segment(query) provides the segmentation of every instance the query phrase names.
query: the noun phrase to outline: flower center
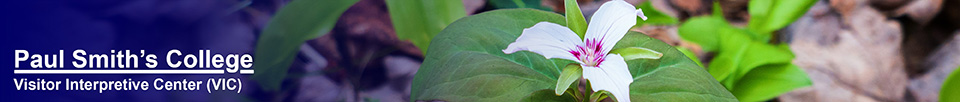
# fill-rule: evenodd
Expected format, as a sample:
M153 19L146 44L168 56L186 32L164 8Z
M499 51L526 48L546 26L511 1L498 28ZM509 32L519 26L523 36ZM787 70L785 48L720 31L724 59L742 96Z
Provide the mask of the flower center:
M595 39L588 39L584 41L586 45L576 46L578 47L574 51L570 51L571 55L572 54L580 60L586 66L596 67L603 61L606 54L601 52L600 48L603 46L599 43L602 41Z

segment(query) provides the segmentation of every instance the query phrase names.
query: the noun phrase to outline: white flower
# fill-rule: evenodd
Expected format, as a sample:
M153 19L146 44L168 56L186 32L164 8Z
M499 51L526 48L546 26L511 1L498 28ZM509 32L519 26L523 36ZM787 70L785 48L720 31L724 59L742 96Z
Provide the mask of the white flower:
M507 54L514 53L518 51L530 51L541 55L547 58L557 58L571 60L578 62L583 69L582 76L589 81L593 91L597 91L604 90L612 93L618 102L629 102L629 84L634 81L622 56L615 54L608 54L616 43L627 33L630 28L636 24L636 16L640 16L644 21L646 18L641 11L632 5L622 0L614 0L604 3L592 16L583 40L575 33L568 28L557 24L546 22L541 22L529 28L524 29L521 36L502 51Z

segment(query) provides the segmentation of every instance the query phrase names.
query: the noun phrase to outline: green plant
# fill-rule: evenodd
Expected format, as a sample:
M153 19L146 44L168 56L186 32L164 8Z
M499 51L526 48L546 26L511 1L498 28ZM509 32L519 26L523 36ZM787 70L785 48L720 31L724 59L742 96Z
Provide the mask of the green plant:
M494 9L500 9L519 8L529 8L543 10L547 11L551 11L552 9L542 6L541 5L541 0L487 0L487 3L488 7L492 7Z
M791 62L794 57L787 44L779 43L770 43L773 32L784 27L803 15L816 0L750 0L748 9L751 17L747 28L738 28L731 25L724 19L718 3L714 3L714 11L712 16L700 17L694 17L685 22L678 28L680 36L685 40L689 40L702 46L705 51L717 53L708 66L708 71L741 101L765 101L797 88L812 85L805 73Z
M327 34L334 26L337 20L344 11L359 0L294 0L282 8L277 13L269 22L261 34L257 42L255 54L254 70L258 73L251 76L264 90L273 91L279 90L281 83L287 76L287 71L298 51L301 44L308 40Z
M409 40L426 54L431 39L435 36L449 24L462 17L466 16L466 15L462 1L458 0L386 0L386 2L390 15L393 26L395 28L398 39Z
M960 68L957 68L947 77L943 83L941 90L940 89L939 100L941 102L960 102L960 97L954 97L956 96L960 96Z
M530 27L539 22L548 22L573 26L586 26L585 23L569 23L565 21L576 21L577 17L564 17L555 13L531 9L508 9L506 10L496 10L462 18L449 25L434 38L430 45L424 62L414 78L411 93L411 101L424 100L463 101L551 101L603 99L606 95L588 95L574 91L579 89L577 84L571 84L564 93L558 96L554 90L558 88L562 90L563 86L557 87L559 81L569 82L568 78L559 78L574 70L565 70L567 65L576 62L559 59L544 59L544 56L530 52L518 52L508 55L501 51L521 34L524 28ZM627 60L633 81L630 85L629 95L632 100L698 101L735 101L734 96L724 89L720 84L710 77L706 71L674 48L663 42L635 32L630 32L612 48L617 49L636 47L641 47L663 53L660 59L641 59ZM579 33L575 27L569 27L575 32ZM606 93L602 91L593 94L601 94ZM572 83L578 83L576 79Z
M642 12L650 19L644 20L639 20L640 18L639 17L635 26L640 27L650 25L675 25L679 23L679 20L676 18L668 15L658 10L652 5L651 1L646 1L642 3L641 2L640 6L637 6L638 9L642 9L643 11ZM694 53L689 50L690 49L680 47L676 47L676 48L689 58L695 62L701 67L704 67L701 62L696 56Z

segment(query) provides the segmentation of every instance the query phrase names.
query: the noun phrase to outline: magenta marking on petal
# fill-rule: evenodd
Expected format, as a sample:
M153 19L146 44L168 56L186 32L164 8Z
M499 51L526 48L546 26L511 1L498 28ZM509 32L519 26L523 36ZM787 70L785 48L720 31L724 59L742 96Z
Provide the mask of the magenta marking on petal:
M580 55L581 56L580 52L576 51L569 51L569 53L573 54L575 57L579 59Z
M579 51L576 54L574 51L570 51L586 66L589 66L596 67L602 62L603 62L606 55L607 54L603 53L601 48L603 47L602 40L594 39L585 39L584 41L584 45L577 46L577 47Z

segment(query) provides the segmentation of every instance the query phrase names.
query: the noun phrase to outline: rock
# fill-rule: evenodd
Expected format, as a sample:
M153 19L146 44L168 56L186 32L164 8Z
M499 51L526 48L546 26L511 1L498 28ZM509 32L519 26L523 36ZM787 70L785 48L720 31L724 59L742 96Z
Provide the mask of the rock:
M340 95L350 95L348 94L341 94L341 87L339 86L333 81L326 77L322 76L309 76L301 79L299 87L298 86L299 93L297 93L294 99L297 102L325 102L343 100L343 97ZM351 90L345 90L348 91L353 91Z
M955 36L960 34L960 31L957 31L949 42L939 47L925 62L924 66L931 68L928 72L917 78L911 80L908 88L913 97L919 102L934 102L938 100L939 92L942 86L943 82L950 73L957 69L960 64L960 42L960 36Z
M705 3L700 1L702 0L670 0L670 3L677 8L678 8L682 11L688 12L692 12L699 11L705 8L704 5L711 5L709 4L703 4ZM707 9L709 9L708 7Z
M883 11L894 10L901 7L902 6L914 1L918 1L919 0L870 0L870 4L877 9ZM924 1L922 0L921 0L920 1Z
M932 53L943 44L951 40L956 28L945 22L950 22L942 15L936 17L930 22L938 22L936 23L921 24L918 22L914 22L914 20L903 19L901 22L904 26L903 27L905 35L902 45L902 49L907 66L907 71L910 78L916 78L932 68L926 65L928 57L932 57Z
M677 27L678 26L661 26L647 25L637 28L631 29L631 31L634 31L642 33L656 39L658 39L664 42L673 46L676 46L681 45L682 40L681 39L678 34Z
M914 22L918 22L921 25L925 25L935 17L940 11L943 4L943 0L913 0L915 1L911 2L905 6L900 8L895 11L895 15L906 15L911 18Z
M938 15L944 15L949 22L942 22L945 23L949 23L953 25L954 26L960 26L960 6L943 6L940 14ZM944 1L943 5L960 5L960 0L947 0L945 1Z
M901 101L907 84L907 77L904 71L904 64L900 49L900 43L902 39L900 23L888 19L878 11L872 8L860 7L852 9L846 14L833 11L825 1L820 1L812 7L810 11L782 32L794 39L788 40L792 50L796 56L793 63L805 70L813 82L811 87L799 89L781 96L781 101L871 101ZM830 6L835 7L832 0Z
M315 50L329 60L330 66L341 66L339 61L345 61L342 57L359 58L366 56L371 53L385 49L396 49L405 54L422 58L422 54L420 50L414 46L411 42L398 40L389 17L384 14L389 14L386 8L385 2L381 0L361 0L346 10L338 20L338 21L331 33L325 35L313 40L308 41ZM337 43L343 43L343 48L338 48ZM344 50L343 54L336 49Z
M401 56L386 56L384 63L387 68L389 72L388 75L392 80L391 84L394 89L403 92L403 94L408 96L411 91L410 86L412 85L412 81L414 76L420 67L423 60L419 60L407 57Z
M404 53L416 56L423 56L421 51L408 41L399 40L393 27L390 17L384 14L389 14L386 7L385 1L379 0L361 0L348 9L339 19L335 29L339 28L341 30L335 30L333 34L343 34L345 39L336 39L339 40L349 40L357 45L351 46L359 48L353 50L361 50L370 49L370 51L377 51L380 49L387 49L383 46L395 47ZM354 54L358 57L363 55Z
M748 0L720 0L718 1L721 7L725 17L728 18L729 22L741 22L745 24L749 18L749 14L747 8L748 4Z
M545 8L548 8L554 10L554 12L556 12L560 13L565 12L564 4L563 0L542 0L541 2L541 6ZM470 1L468 0L464 0L465 4L467 2L465 1Z
M679 11L678 16L679 19L684 20L687 18L695 16L703 15L707 15L711 13L712 7L712 0L670 0L668 1L674 9L675 7Z
M360 0L343 13L330 33L307 42L310 46L326 60L326 66L309 63L296 69L291 69L290 73L302 74L306 76L293 82L301 85L289 100L300 101L349 101L347 102L374 100L393 102L408 100L410 87L413 76L422 61L423 56L421 51L408 41L399 40L396 35L384 0ZM297 63L307 62L301 60L313 58L298 57ZM311 51L303 51L299 56L306 56Z
M678 12L679 12L676 8L672 7L668 0L651 0L651 2L655 9L656 9L662 13L666 14L672 17L677 18L678 16Z
M858 8L865 3L866 3L865 0L829 0L829 3L831 7L839 13L845 15L846 15L856 8Z
M475 13L479 10L485 5L487 1L485 0L462 0L462 2L465 8L466 12L466 14L471 15ZM545 0L544 2L546 2Z

